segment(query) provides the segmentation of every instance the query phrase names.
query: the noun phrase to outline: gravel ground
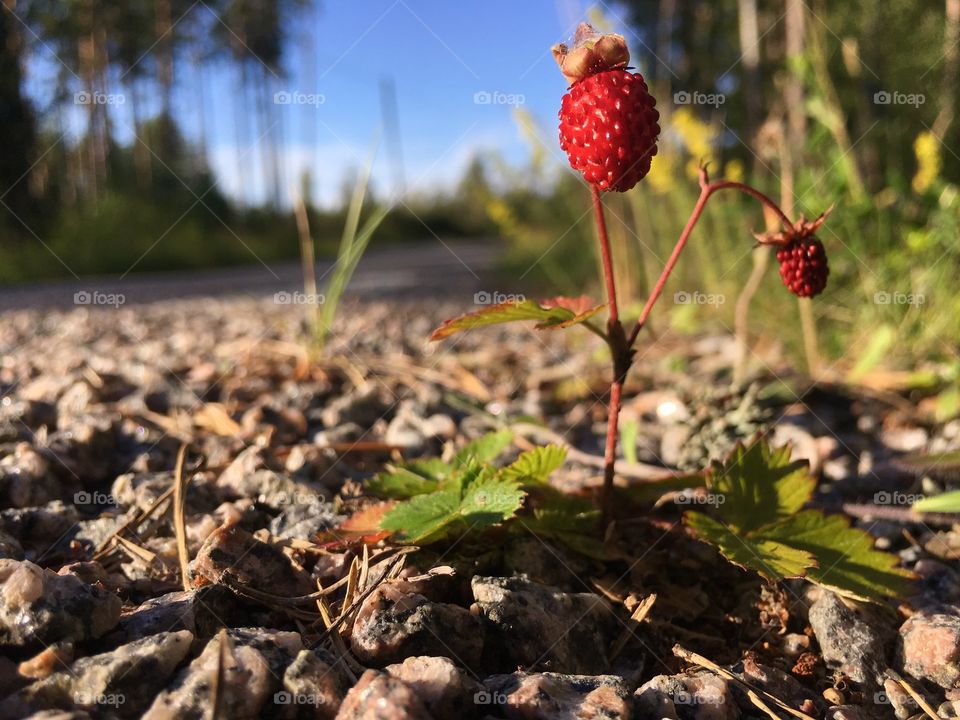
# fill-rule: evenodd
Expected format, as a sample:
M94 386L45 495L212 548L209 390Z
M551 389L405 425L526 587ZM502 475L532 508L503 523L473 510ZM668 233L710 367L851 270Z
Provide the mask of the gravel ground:
M734 348L729 337L662 338L643 355L627 391L624 417L637 423L636 461L625 468L627 479L700 466L761 429L809 460L819 479L817 505L849 512L920 577L910 598L883 606L854 604L799 580L768 588L680 530L677 502L620 517L620 556L609 561L594 560L528 532L413 553L382 540L334 542L348 517L370 506L362 483L391 459L435 456L493 428L533 416L577 451L555 480L562 487L588 489L598 482L594 459L602 454L604 370L595 338L585 333L546 334L516 327L465 334L437 346L424 340L441 320L464 310L464 285L443 297L354 301L344 305L325 355L316 357L304 344L306 310L265 297L201 297L124 306L10 310L0 326L0 717L559 718L922 717L923 710L896 676L943 717L956 717L960 701L960 540L949 518L923 524L905 514L895 499L950 487L950 477L922 478L897 463L904 453L957 449L960 426L929 423L906 399L863 395L838 387L810 387L773 353L762 358L783 383L759 382L743 392L724 389ZM184 586L174 524L177 457L184 446L183 534L190 563ZM655 592L658 601L642 625L629 620L639 601Z

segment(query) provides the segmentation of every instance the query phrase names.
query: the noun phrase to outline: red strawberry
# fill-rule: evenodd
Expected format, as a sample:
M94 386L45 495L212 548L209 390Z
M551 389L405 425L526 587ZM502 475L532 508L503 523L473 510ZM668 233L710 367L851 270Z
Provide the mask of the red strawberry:
M567 154L572 167L581 173L586 181L601 190L628 191L649 172L652 159L657 151L656 141L660 131L655 103L641 75L625 70L629 57L624 39L618 35L599 35L585 22L577 29L576 44L572 51L562 44L554 47L554 54L564 74L573 84L563 97L560 112L560 146Z
M819 294L826 287L829 271L826 253L822 242L814 236L795 238L778 249L776 254L780 265L780 274L784 284L791 292L800 297L812 297Z

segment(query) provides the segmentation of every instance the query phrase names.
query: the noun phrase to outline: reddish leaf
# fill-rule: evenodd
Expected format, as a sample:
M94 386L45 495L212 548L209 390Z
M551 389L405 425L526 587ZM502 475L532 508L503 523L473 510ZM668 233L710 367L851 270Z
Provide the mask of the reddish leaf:
M431 340L439 340L465 330L491 325L527 320L537 321L536 329L553 329L567 327L584 322L602 309L603 305L593 306L587 297L575 298L558 297L540 302L528 300L492 305L475 312L462 315L444 322L431 336Z
M396 501L389 501L372 504L352 515L336 528L317 534L317 540L320 547L327 548L347 546L361 544L374 544L389 536L389 532L381 530L380 523L384 514L395 505Z

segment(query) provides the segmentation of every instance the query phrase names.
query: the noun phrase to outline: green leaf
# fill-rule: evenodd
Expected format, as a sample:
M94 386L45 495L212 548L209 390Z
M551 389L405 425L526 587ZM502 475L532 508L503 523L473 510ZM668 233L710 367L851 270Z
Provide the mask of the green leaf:
M492 462L509 446L513 439L513 433L508 428L488 433L472 441L459 450L454 457L452 465L456 466L463 465L472 460L482 463Z
M953 513L960 512L960 490L948 492L935 496L922 499L913 504L912 509L918 512L936 512Z
M460 495L455 489L421 495L400 503L389 510L384 516L380 524L381 529L394 532L398 540L416 544L425 544L441 539L451 532L451 526L457 519L457 511L460 505Z
M562 466L566 458L567 452L566 448L556 445L546 445L523 453L511 464L500 471L501 476L515 481L522 485L538 485L547 483L550 475Z
M783 543L816 556L818 566L809 569L807 579L850 597L865 600L877 600L886 596L901 597L906 593L908 580L913 574L897 566L899 561L896 555L874 549L875 539L865 531L850 526L849 520L841 515L825 515L817 510L807 510L752 533L751 538L757 542Z
M417 496L396 505L385 514L380 524L380 528L393 532L397 540L425 545L455 534L496 525L511 517L521 507L524 494L516 482L498 478L496 469L473 462L446 480L436 492Z
M400 464L394 466L388 465L388 471L380 473L366 481L366 489L374 496L395 499L404 499L435 491L439 488L441 482L452 474L454 469L451 465L438 458L429 458Z
M460 513L472 530L493 526L513 516L520 507L525 494L516 482L483 475L483 480L478 480L467 487L460 505Z
M745 533L793 514L800 510L812 495L816 482L810 474L805 461L790 462L790 447L786 446L773 450L764 439L758 439L746 446L739 444L727 460L713 470L709 483L710 491L725 499L720 507L722 520L738 532Z
M584 322L602 309L603 305L593 306L587 298L557 298L540 302L528 300L492 305L475 312L465 314L447 321L434 331L430 340L440 340L459 332L479 327L528 320L537 321L536 329L561 328Z
M816 559L810 552L792 547L775 540L743 537L724 525L701 513L688 511L684 519L686 524L702 538L716 546L729 561L744 568L753 570L769 581L806 576L808 568L816 565Z

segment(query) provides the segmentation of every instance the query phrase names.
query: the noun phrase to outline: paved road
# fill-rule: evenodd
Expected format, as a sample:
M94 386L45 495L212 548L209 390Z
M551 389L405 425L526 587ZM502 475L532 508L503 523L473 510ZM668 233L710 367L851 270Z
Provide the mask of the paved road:
M299 263L272 263L269 268L259 265L213 270L134 274L125 277L91 277L12 286L0 288L0 311L23 308L60 308L83 304L84 299L111 305L111 297L122 296L125 305L177 298L239 294L267 295L282 291L294 292L302 289L302 273ZM483 279L491 274L500 250L495 240L444 242L434 240L409 246L370 249L361 261L349 289L350 294L371 297L441 293L446 291L471 292L485 288ZM323 278L333 265L331 259L318 262L318 278ZM326 280L318 280L321 290Z

